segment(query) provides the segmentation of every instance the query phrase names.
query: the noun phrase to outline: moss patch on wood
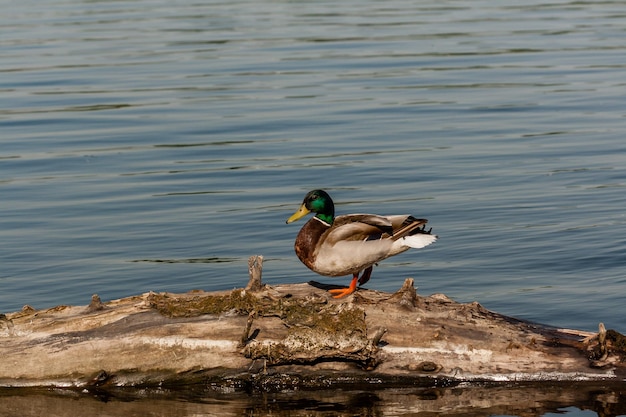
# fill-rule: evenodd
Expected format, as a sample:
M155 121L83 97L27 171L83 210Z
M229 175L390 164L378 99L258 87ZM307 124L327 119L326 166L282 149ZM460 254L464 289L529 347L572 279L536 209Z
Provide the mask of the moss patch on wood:
M180 317L196 317L202 315L216 315L230 313L241 315L247 315L253 312L258 317L278 317L289 327L297 326L314 328L320 331L335 333L341 332L348 334L357 332L362 334L366 333L364 314L363 310L358 308L349 308L342 304L329 304L326 299L314 297L308 298L276 297L260 296L255 293L241 289L237 289L228 293L216 294L187 294L180 296L164 293L153 293L148 296L148 301L150 306L164 316L175 318Z
M161 314L168 317L195 317L208 314L221 314L229 312L234 312L238 314L244 315L254 310L258 303L257 298L249 292L242 290L235 290L225 294L204 294L179 296L166 293L153 293L148 296L148 302L150 306Z

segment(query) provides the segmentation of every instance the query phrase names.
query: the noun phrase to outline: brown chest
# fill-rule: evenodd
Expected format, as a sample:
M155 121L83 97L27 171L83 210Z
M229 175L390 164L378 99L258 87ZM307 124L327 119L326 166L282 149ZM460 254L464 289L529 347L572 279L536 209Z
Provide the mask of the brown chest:
M318 245L323 239L323 235L330 227L329 225L315 218L311 218L304 226L297 235L294 247L296 253L299 259L308 267L312 269L312 265L314 264L316 255L316 249Z

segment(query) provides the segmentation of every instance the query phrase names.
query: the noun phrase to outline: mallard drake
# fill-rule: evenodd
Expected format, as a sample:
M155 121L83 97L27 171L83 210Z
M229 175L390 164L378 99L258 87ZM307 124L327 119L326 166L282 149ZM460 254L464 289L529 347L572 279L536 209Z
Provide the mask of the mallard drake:
M363 285L370 279L373 265L382 260L403 252L411 248L422 248L436 241L437 236L425 229L426 219L418 219L408 215L399 215L383 216L371 214L349 214L335 217L334 203L329 194L322 190L314 190L307 193L300 207L285 223L291 223L312 212L317 214L302 227L295 241L295 251L301 262L314 272L326 276L340 276L352 274L353 278L348 288L328 290L336 298L344 297L354 292L358 284Z

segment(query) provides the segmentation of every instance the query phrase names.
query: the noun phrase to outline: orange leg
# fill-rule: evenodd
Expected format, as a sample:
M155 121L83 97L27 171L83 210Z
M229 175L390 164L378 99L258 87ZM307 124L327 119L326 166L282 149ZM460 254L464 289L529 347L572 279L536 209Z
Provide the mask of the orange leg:
M329 292L333 297L334 298L341 298L348 295L353 293L356 289L358 280L358 273L354 273L353 276L352 280L349 287L347 288L337 289L333 289L329 290Z

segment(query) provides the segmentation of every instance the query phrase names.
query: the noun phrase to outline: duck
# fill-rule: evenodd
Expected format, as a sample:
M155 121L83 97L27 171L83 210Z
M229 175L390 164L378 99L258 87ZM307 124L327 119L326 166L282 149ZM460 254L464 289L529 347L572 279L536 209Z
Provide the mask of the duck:
M300 230L296 238L294 246L295 252L300 261L311 270L323 276L335 277L352 275L352 280L347 288L332 289L328 291L333 298L342 298L355 292L358 286L365 284L371 277L373 266L382 260L406 251L412 248L419 249L434 243L439 237L426 229L427 219L416 218L411 215L350 214L335 216L334 202L327 192L317 188L307 193L299 209L286 220L287 225L311 213L315 213Z

